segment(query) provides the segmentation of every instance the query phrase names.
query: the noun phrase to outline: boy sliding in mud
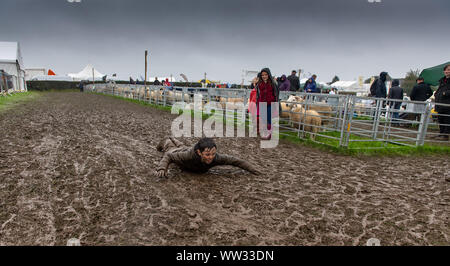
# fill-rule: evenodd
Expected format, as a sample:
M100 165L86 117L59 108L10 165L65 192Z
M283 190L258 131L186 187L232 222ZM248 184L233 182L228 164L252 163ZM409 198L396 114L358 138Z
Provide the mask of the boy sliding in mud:
M209 138L203 138L193 147L187 147L181 142L171 137L168 138L161 141L157 146L157 150L165 153L156 170L156 176L161 178L163 177L167 177L167 170L170 163L174 163L181 167L184 170L200 173L204 173L214 166L223 165L232 165L246 170L254 174L260 174L262 173L246 161L227 155L216 153L217 147L213 139Z

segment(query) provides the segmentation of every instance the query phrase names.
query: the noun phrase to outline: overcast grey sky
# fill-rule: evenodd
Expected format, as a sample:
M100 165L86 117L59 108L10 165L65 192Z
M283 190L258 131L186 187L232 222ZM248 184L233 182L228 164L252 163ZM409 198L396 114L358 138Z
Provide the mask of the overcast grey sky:
M172 74L178 78L180 73L186 74L190 80L202 79L204 71L208 73L208 78L239 83L243 69L254 70L269 67L276 75L289 74L291 70L300 68L318 75L318 80L328 82L337 74L341 80L353 80L360 76L368 77L387 70L393 77L403 77L408 70L433 66L450 60L450 36L448 32L450 24L450 0L384 0L380 3L371 3L367 0L168 0L161 1L125 0L84 0L80 3L71 3L66 0L2 0L0 12L0 41L19 41L26 68L39 67L51 68L58 74L77 72L89 63L105 74L117 73L121 78L144 76L144 50L148 48L150 55L150 76L166 76Z

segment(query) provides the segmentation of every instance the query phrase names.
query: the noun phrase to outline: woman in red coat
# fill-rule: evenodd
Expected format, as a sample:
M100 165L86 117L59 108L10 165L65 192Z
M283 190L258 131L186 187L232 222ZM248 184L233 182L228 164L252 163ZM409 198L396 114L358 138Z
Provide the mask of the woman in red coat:
M263 136L264 139L271 139L271 123L272 119L271 108L271 103L275 102L279 102L279 89L277 83L271 74L270 69L264 67L258 75L259 81L255 87L256 91L257 114L259 117L260 111L260 103L264 102L267 103L267 117L262 119L267 123L267 128L269 132L268 136Z

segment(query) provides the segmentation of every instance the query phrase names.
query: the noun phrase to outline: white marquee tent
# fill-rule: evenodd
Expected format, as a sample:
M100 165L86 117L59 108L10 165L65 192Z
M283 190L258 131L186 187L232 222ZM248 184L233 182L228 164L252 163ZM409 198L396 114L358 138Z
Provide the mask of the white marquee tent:
M67 75L72 78L75 81L88 80L92 80L93 78L96 80L102 80L102 79L105 75L96 70L93 66L89 65L87 65L83 70L77 73L71 73Z
M23 60L21 54L20 46L18 42L0 42L0 70L2 70L12 77L12 86L14 91L25 91L27 90L25 78L25 73L23 65Z

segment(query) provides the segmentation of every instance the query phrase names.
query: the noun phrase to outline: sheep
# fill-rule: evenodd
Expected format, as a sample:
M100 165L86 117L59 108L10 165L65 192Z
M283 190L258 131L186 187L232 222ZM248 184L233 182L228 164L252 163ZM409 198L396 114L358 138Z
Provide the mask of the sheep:
M175 97L177 101L181 101L188 102L190 101L190 94L186 93L185 92L184 97L182 92L175 92Z
M157 101L161 102L163 100L162 97L162 91L161 89L159 90L152 90L151 93L151 97L152 101L156 102Z
M315 136L319 130L322 123L322 120L319 114L319 113L314 110L309 110L307 111L306 111L304 127L304 130L312 133L311 135L310 133L310 138L314 140L315 138Z
M291 110L290 116L290 120L296 123L304 124L303 125L304 131L306 131L311 132L310 137L310 138L314 140L315 138L316 133L318 132L322 122L320 116L318 112L313 110L309 110L305 111L300 104L294 104Z
M287 102L282 102L281 105L281 110L282 108L281 115L280 113L281 118L289 118L290 116L290 114L289 114L294 104L293 102L301 103L304 100L299 96L292 95L288 98Z
M328 123L332 115L332 107L326 103L325 102L321 102L319 103L315 103L312 105L306 105L307 109L309 110L313 110L320 114L323 117L327 117L327 119L321 121L322 124ZM301 104L304 102L303 98L299 96L292 95L288 98L288 102L297 102ZM291 103L286 103L286 109L288 109L290 104L291 105L293 104ZM282 107L283 109L283 105L282 103Z
M319 103L321 104L317 104L308 106L308 109L316 111L321 116L325 118L326 119L322 120L322 124L330 123L329 122L332 115L332 107L325 103Z
M228 109L236 109L240 108L244 102L243 98L232 98L220 97L220 103L223 109L227 108L227 103L228 105Z
M138 91L138 96L140 100L143 100L145 96L145 92L146 88L139 88Z
M281 110L282 108L280 116L282 118L289 118L289 113L291 110L291 108L288 103L284 102L282 102L281 105Z

